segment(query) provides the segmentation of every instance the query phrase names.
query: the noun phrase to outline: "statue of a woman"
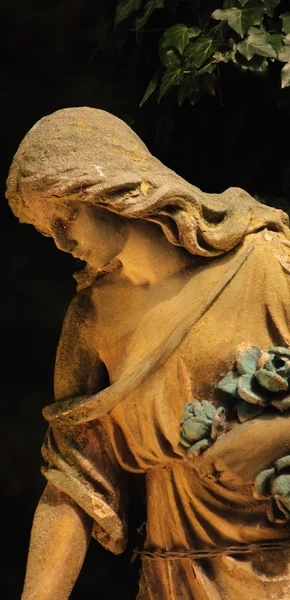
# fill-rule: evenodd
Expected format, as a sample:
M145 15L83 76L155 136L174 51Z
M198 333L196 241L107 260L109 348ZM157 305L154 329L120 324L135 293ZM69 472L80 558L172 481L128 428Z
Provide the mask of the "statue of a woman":
M43 473L49 481L37 508L33 525L23 600L65 600L70 594L82 564L91 535L112 552L121 553L126 545L126 472L145 473L147 490L147 535L142 555L143 569L138 600L244 600L290 600L290 568L289 525L286 519L269 518L269 494L263 497L264 481L278 473L290 453L290 432L287 400L290 308L289 248L290 236L285 213L261 205L242 190L233 187L222 194L204 194L160 163L126 124L104 111L88 108L68 108L41 119L27 134L15 155L8 179L7 198L18 220L34 225L42 234L52 237L58 248L87 262L84 270L78 274L78 289L64 321L55 367L55 402L43 410L50 426L43 446ZM286 515L288 470L283 479L285 502L279 505ZM252 489L259 475L255 494Z

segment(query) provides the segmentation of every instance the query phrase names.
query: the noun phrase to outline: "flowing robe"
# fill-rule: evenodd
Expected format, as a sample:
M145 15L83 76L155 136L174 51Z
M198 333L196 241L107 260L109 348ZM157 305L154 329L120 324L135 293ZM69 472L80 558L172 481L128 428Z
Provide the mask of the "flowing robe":
M124 472L145 473L147 490L147 531L145 549L155 552L199 550L283 540L289 537L289 525L273 524L267 519L265 502L254 498L252 493L253 483L257 473L280 457L290 453L290 415L281 416L278 411L239 425L232 411L232 399L216 389L217 383L234 365L236 350L240 343L254 344L263 348L290 345L290 307L289 242L283 234L264 230L248 236L234 252L178 275L170 285L161 284L155 291L142 287L131 290L128 282L111 274L78 294L67 313L57 355L55 381L56 399L93 392L105 385L101 365L106 364L110 384L124 377L151 354L198 302L206 301L213 286L223 277L230 266L250 244L253 249L243 264L161 368L154 372L107 415L99 419L75 426L55 421L49 430L43 448L45 476L58 488L73 498L94 520L93 535L106 547L117 554L126 546L126 492L123 487ZM288 600L290 596L290 551L286 549L201 559L181 558L173 560L144 558L138 600L242 600L246 592L247 600ZM224 406L236 437L227 432L201 457L189 459L179 442L180 428L179 421L186 403L194 400L206 400L217 406ZM219 451L219 461L214 454L215 446Z

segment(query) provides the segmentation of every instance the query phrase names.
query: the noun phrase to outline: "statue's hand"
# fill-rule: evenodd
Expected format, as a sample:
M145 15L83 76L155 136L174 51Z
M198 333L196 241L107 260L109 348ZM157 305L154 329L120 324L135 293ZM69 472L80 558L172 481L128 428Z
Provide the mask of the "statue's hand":
M194 467L200 472L201 476L211 476L215 474L220 480L233 480L237 483L248 483L253 482L258 474L264 469L271 466L278 458L290 454L290 410L281 415L275 413L267 414L249 421L242 423L235 422L228 431L216 439L214 443L199 456L193 459Z

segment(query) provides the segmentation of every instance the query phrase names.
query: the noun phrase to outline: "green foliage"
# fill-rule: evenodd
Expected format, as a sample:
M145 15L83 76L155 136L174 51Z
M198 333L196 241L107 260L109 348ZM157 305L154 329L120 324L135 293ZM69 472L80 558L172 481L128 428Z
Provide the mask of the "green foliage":
M190 23L177 23L172 26L164 27L164 31L159 40L158 50L161 66L149 83L139 105L141 107L156 90L158 102L174 87L178 87L178 104L182 104L187 97L192 105L206 94L215 95L218 72L217 68L220 63L230 63L244 70L249 70L257 74L267 74L269 63L274 62L281 63L281 88L290 87L290 12L278 13L282 3L277 0L224 0L220 2L214 0L207 3L205 7L203 2L188 3L190 7L195 6ZM114 23L119 24L131 15L131 21L135 19L134 29L138 35L138 39L142 44L142 32L146 32L144 26L155 10L159 9L159 16L166 13L169 0L118 0ZM175 5L179 3L185 0L176 0ZM222 4L220 8L215 7Z
M243 37L249 28L254 25L260 25L262 22L264 14L264 4L258 0L254 0L243 4L246 6L234 7L227 9L217 10L212 13L212 18L218 20L227 21L229 26L238 34Z
M277 52L281 49L282 43L283 34L276 34L275 38L270 34L266 32L263 28L252 27L248 30L248 34L244 40L237 45L237 49L241 54L247 58L247 60L251 60L255 54L269 58L277 58Z
M282 30L286 35L290 34L290 12L283 13L285 14L280 15L280 19L282 20Z
M196 41L192 44L189 44L184 54L186 61L186 68L200 68L206 62L209 57L213 56L214 52L219 49L219 43L215 39L210 36L204 36L200 35Z
M143 0L119 0L117 3L115 18L115 24L117 25L119 24L127 18L132 12L136 11L140 8L142 1Z
M169 48L173 48L179 51L180 54L182 55L186 47L189 43L191 39L197 37L201 32L200 27L189 27L183 24L177 24L166 30L161 40L161 47L164 49Z
M159 79L159 72L157 72L153 77L149 83L147 87L142 100L140 104L140 108L141 107L155 90L158 85Z
M140 17L136 19L136 24L135 22L136 30L137 31L139 31L147 22L149 18L154 11L155 9L164 7L164 0L148 0L145 6L144 10L144 14Z
M179 66L177 65L179 64L174 64L168 66L162 77L159 90L158 100L160 100L172 86L177 85L179 84L181 75L181 71Z
M269 16L269 17L273 17L274 15L275 8L278 6L279 2L279 0L264 0L264 10L265 14Z
M290 86L290 62L289 62L282 68L281 75L281 82L282 88L284 88Z

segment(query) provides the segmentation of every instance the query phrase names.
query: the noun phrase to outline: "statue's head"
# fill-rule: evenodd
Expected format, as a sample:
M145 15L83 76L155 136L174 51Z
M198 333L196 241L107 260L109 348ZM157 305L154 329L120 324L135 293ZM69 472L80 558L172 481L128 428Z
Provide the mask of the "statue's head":
M220 194L206 194L184 180L156 159L129 126L115 116L101 110L85 107L63 109L45 117L35 124L22 141L12 163L7 183L7 198L14 214L22 221L32 224L45 235L52 235L60 248L86 260L92 244L98 244L104 255L100 262L109 260L125 242L125 235L122 224L125 219L141 219L157 223L171 244L184 247L190 254L209 257L219 255L232 249L240 243L246 234L265 228L281 231L287 226L288 218L283 212L260 204L244 191L238 188L231 188ZM114 247L107 248L108 231L111 235ZM94 225L99 222L97 237Z

